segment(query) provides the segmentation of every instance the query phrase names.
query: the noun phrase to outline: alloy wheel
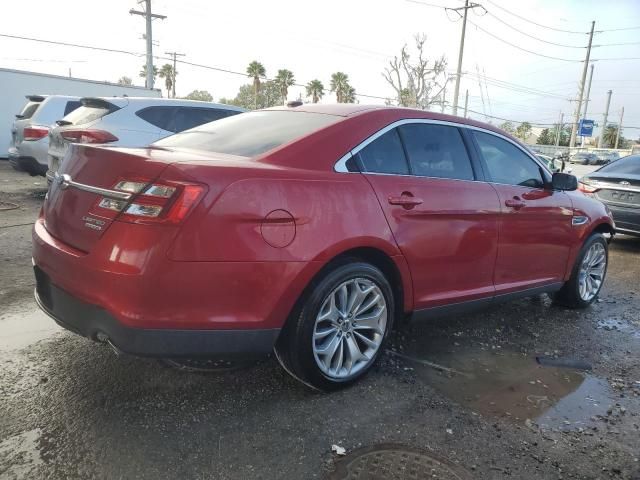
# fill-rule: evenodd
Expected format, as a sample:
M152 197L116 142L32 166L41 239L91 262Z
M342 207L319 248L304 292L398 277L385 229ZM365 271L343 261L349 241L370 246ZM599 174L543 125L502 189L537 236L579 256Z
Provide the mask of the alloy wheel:
M387 307L385 298L379 286L371 280L364 278L355 278L344 282L332 291L325 299L316 318L313 333L313 353L317 365L324 374L331 378L341 380L349 378L368 366L373 361L385 335L387 324Z
M581 299L588 302L594 298L598 293L601 287L605 274L607 262L607 257L605 247L600 243L594 243L588 250L583 259L580 267L578 280L579 292Z

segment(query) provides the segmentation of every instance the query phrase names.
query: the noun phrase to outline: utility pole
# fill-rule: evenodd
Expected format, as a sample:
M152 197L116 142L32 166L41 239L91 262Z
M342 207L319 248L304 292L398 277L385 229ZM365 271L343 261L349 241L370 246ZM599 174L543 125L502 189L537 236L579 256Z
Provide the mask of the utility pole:
M563 119L564 115L562 111L560 114L558 126L556 131L556 135L555 146L558 147L559 145L561 135L563 127Z
M474 8L479 7L484 9L481 4L473 3L469 4L469 0L465 0L465 6L457 8L449 9L454 11L460 15L459 10L464 10L462 16L463 20L459 50L458 62L457 66L456 77L454 92L453 106L452 111L453 115L457 115L458 103L458 99L460 86L461 72L463 56L466 27L468 10Z
M145 11L141 11L130 9L129 14L144 16L146 21L146 84L146 88L151 89L154 87L153 62L153 58L152 21L155 17L163 20L167 18L166 16L152 13L151 6L151 0L145 0L141 0L137 3L141 3L144 1L145 5Z
M465 99L464 114L464 118L467 118L468 106L468 88L465 93Z
M610 104L612 92L610 89L607 93L607 100L606 105L601 133L599 138L598 141L597 147L600 148L602 147L603 138L605 133L608 119L608 115Z
M623 106L621 110L620 119L616 135L615 145L614 149L618 149L620 134L620 133L622 129L622 125L624 113L624 108Z
M176 57L179 56L184 56L187 54L179 53L175 52L165 52L165 54L170 55L173 57L172 85L172 98L175 98L176 94L175 88L176 82L176 74L177 76L176 68L176 64L177 62Z
M585 103L583 114L582 116L583 120L587 118L588 102L589 104L590 98L590 91L591 87L594 68L594 64L591 64L590 69L589 79L588 83L586 99L584 101L584 105ZM584 135L581 142L581 146L584 147L585 139Z
M579 94L575 111L571 134L570 143L571 148L575 146L578 124L582 107L582 104L586 79L587 69L589 65L590 56L594 31L595 25L595 21L592 22L587 49L586 58L584 64L580 85Z

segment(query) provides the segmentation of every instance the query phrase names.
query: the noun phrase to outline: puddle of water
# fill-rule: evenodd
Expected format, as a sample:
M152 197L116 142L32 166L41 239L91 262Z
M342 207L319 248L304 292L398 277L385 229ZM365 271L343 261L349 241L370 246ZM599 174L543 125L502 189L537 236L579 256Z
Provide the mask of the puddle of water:
M539 365L535 358L512 352L504 351L497 353L479 349L452 353L442 353L428 359L447 368L438 370L419 362L412 362L417 376L456 402L466 406L475 412L487 416L505 418L518 423L525 423L527 419L549 428L576 429L594 424L590 417L605 414L612 394L608 383L590 375L571 369Z
M640 338L640 329L629 323L619 319L613 318L608 318L606 319L602 319L597 322L597 328L608 331L617 331L630 334L635 338Z
M40 429L33 429L8 438L0 443L0 470L3 474L3 478L33 478L34 470L43 463L39 450L38 445L41 435Z
M40 310L30 310L32 311L6 314L0 315L0 352L5 352L19 350L48 337L62 330L55 322Z

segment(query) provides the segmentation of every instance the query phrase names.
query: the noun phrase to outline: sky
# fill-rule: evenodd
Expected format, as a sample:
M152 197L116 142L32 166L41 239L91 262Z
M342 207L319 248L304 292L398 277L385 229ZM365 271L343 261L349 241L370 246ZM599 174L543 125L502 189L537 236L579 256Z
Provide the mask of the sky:
M461 29L459 14L441 7L458 8L465 3L461 0L294 0L179 0L152 0L152 11L168 17L153 22L154 55L165 56L170 50L186 54L185 61L242 73L253 59L264 64L270 77L283 67L293 71L298 84L317 78L328 88L331 73L343 70L358 93L381 97L394 97L394 92L381 73L406 42L411 47L414 34L423 33L427 35L426 54L432 60L444 55L448 62L447 72L455 74ZM475 0L484 7L470 10L463 58L460 105L464 105L465 90L469 91L469 117L500 124L500 118L542 125L556 123L562 110L566 121L573 113L583 67L591 21L596 21L592 53L594 71L587 117L602 122L607 90L613 90L608 121L617 122L624 105L625 138L640 138L640 0ZM138 74L145 61L144 18L128 14L131 8L141 9L136 0L67 0L60 2L33 0L26 2L7 2L0 18L0 33L129 51L136 54L109 53L0 37L0 67L56 74L99 80L115 81L126 74L138 85L145 84ZM195 89L208 90L216 99L234 96L240 86L251 81L244 76L178 64L177 95L182 97ZM303 88L292 87L288 98L304 96ZM383 103L383 100L358 97L359 103ZM449 103L453 96L453 80L446 89ZM322 102L335 102L333 95L326 95ZM155 87L165 87L159 78ZM157 66L168 62L157 58Z

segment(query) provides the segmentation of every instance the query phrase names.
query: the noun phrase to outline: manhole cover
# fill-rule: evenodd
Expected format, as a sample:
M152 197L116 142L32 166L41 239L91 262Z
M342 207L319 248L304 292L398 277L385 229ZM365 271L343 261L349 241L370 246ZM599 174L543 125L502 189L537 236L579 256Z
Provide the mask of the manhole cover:
M427 478L431 479L452 480L471 480L471 475L465 470L436 455L401 445L390 445L379 445L356 450L337 462L335 472L330 476L330 480L422 480Z

